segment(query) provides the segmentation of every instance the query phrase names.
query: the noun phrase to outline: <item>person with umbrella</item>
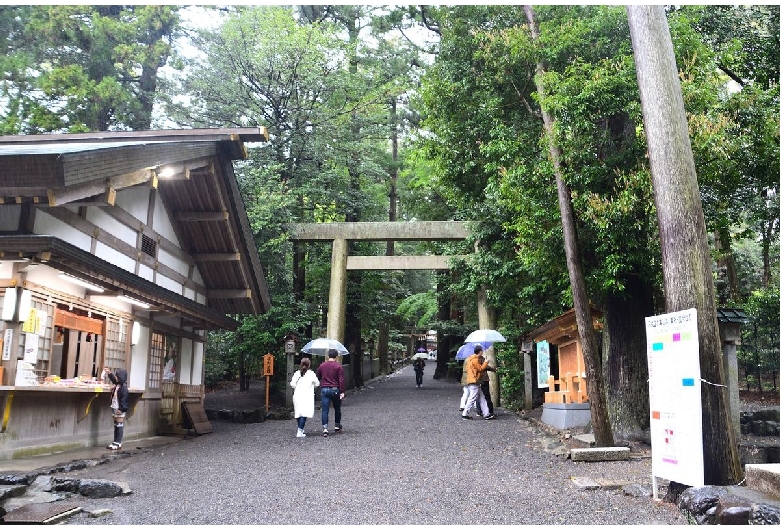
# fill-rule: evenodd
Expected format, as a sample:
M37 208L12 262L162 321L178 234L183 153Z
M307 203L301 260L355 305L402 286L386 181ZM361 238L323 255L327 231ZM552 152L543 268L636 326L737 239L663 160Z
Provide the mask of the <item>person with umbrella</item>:
M482 354L482 346L477 344L474 348L474 354L467 359L464 364L464 369L466 373L466 378L465 382L468 389L468 398L464 409L462 412L462 419L467 420L473 419L470 415L471 410L479 399L482 410L487 410L487 404L479 384L479 380L485 371L495 371L495 369L489 365ZM493 419L490 414L484 419Z
M413 368L415 372L417 388L421 388L423 377L423 373L425 365L424 357L421 355L416 357L413 363Z
M345 388L343 367L337 361L338 352L334 349L328 350L328 359L317 368L316 375L320 382L321 390L323 436L328 438L329 410L332 401L335 413L335 433L342 432L341 415L341 400L345 397L344 390Z

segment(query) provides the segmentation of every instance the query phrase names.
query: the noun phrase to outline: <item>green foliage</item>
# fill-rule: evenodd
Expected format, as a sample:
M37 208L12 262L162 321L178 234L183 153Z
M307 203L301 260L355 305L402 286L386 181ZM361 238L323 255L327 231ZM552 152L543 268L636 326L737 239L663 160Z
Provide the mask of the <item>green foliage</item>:
M418 328L427 328L437 313L438 309L438 305L436 293L432 291L427 292L412 294L402 301L396 310L396 314L408 321L415 322L414 326Z
M5 35L5 58L1 60L4 72L3 95L7 100L0 117L0 126L4 133L81 132L123 129L150 129L159 69L165 65L171 53L171 42L179 26L178 6L117 6L53 5L4 7L0 13L0 23L9 30Z

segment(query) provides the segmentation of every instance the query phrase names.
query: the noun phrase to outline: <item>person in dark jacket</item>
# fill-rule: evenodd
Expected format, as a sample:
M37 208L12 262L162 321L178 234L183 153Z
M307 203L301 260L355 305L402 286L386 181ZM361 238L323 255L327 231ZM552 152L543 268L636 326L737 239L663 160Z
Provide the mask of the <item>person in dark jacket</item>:
M123 369L117 369L115 373L110 372L108 368L104 368L103 375L109 379L114 386L111 392L111 407L113 412L114 430L114 435L113 442L106 447L111 450L120 450L122 446L124 423L129 405L129 393L127 383L127 371Z

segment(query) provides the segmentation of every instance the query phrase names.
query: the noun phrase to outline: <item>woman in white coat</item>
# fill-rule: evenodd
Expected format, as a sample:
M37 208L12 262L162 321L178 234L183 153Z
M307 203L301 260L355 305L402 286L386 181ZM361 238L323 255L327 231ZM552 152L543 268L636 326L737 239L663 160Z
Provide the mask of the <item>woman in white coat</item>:
M310 358L303 358L300 363L300 369L294 373L290 384L294 390L293 396L294 414L298 424L297 437L305 437L304 429L307 418L313 417L315 409L315 389L320 383L315 373L310 369L311 363Z

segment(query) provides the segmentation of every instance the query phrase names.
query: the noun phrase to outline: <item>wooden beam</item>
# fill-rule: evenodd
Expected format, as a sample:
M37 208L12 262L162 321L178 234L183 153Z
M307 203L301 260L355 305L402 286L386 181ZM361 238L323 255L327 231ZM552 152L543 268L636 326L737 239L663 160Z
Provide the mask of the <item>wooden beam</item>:
M156 173L158 178L165 181L170 180L189 180L193 171L205 168L209 168L213 165L212 156L200 157L196 159L190 160L184 163L174 164L168 164L162 165Z
M240 261L241 257L239 253L202 253L198 254L192 254L194 261L199 262L229 261Z
M241 299L246 298L251 298L251 290L247 289L225 289L221 290L209 290L207 293L207 297L210 299L233 299L237 298Z
M51 189L47 190L48 200L49 206L58 206L102 194L109 196L112 188L114 191L139 184L152 181L154 177L154 173L152 168L147 168L137 171L121 175L108 179L86 183L58 189Z
M176 220L184 222L223 222L229 220L229 212L225 211L220 212L179 212L175 214Z

